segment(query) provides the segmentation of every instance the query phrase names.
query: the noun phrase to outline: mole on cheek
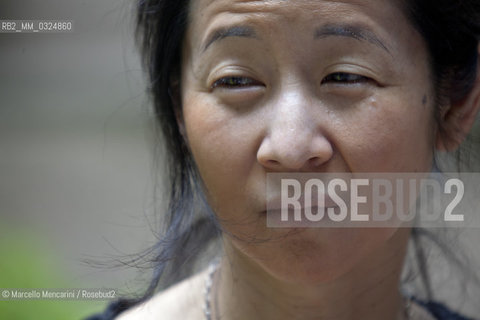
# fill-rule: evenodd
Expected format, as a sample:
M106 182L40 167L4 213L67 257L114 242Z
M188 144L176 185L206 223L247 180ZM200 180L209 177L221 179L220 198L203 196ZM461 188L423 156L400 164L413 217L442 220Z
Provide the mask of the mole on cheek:
M422 104L425 105L427 104L428 99L426 95L424 95L422 99Z

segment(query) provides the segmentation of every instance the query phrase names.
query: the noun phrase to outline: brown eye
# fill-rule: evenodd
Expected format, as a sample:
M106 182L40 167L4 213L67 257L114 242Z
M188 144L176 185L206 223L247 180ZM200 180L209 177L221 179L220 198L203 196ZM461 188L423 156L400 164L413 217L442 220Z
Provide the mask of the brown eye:
M367 77L355 74L339 72L338 72L327 75L322 81L322 84L326 83L341 84L347 84L345 85L352 84L361 83L370 81L371 80Z
M242 77L233 76L229 77L224 77L214 82L211 87L213 89L219 87L229 89L235 89L253 86L263 86L263 84L251 78L246 77Z

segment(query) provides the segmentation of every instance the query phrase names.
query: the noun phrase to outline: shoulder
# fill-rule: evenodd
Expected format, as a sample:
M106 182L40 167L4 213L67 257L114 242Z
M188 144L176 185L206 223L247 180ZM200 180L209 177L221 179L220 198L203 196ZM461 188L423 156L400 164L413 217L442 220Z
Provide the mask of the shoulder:
M115 320L155 320L198 319L203 317L203 294L205 279L207 275L206 271L201 272L157 294L145 302L119 315Z

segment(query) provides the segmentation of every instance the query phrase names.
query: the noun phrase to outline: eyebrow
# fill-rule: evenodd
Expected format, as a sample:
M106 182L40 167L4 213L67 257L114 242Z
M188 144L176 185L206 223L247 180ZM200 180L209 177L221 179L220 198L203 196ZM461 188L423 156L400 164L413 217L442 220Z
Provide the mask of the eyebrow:
M258 38L256 33L253 27L247 26L233 26L231 27L221 28L214 30L211 34L207 39L203 48L203 52L212 44L217 41L221 40L228 37L241 37L254 38Z
M314 39L318 39L333 36L338 36L349 37L357 40L369 42L381 48L390 54L391 54L384 42L373 32L361 26L349 25L339 25L329 24L316 29L314 35ZM217 41L230 37L239 37L254 38L258 39L257 33L253 27L244 25L236 25L236 26L217 28L208 36L202 51L206 51L210 45Z
M351 25L325 25L315 30L314 38L316 39L323 38L331 36L340 36L353 38L357 40L366 41L371 43L383 49L387 52L390 53L390 52L384 42L371 31L363 27Z

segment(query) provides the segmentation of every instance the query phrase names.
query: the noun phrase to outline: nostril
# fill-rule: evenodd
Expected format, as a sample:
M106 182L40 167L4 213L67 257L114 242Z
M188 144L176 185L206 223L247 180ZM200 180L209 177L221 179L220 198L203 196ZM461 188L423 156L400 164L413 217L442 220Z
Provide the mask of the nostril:
M313 157L309 159L309 161L310 165L316 167L320 166L323 162L321 158L319 157Z
M270 166L277 166L281 163L280 162L276 160L273 160L269 159L271 160L267 160L267 164Z
M294 140L293 137L286 137L280 134L281 133L278 129L276 135L271 134L263 138L257 150L256 157L259 164L265 167L273 170L296 171L315 170L322 166L331 159L333 151L329 140L322 135L316 134L309 131L305 132Z

